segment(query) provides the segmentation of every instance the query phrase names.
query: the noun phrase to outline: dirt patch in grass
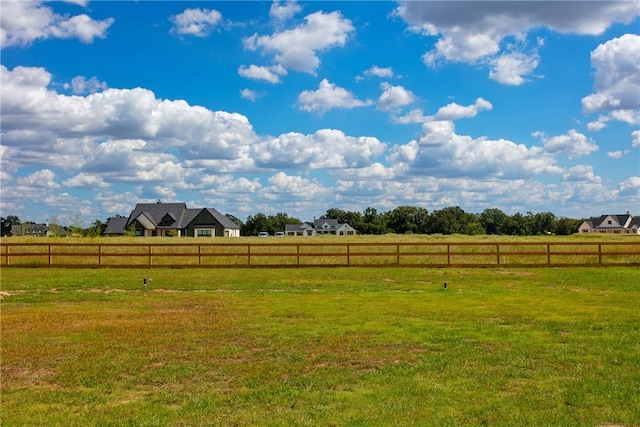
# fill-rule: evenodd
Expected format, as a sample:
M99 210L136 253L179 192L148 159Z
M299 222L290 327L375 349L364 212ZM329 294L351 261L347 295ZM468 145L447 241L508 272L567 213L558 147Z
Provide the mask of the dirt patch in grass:
M18 385L22 387L46 387L52 389L59 388L50 381L56 375L54 370L50 368L29 369L22 366L11 365L2 367L2 375L5 386L7 383L13 386Z
M522 277L531 276L533 273L531 271L519 270L496 270L495 269L494 274L506 275L519 276L524 276Z
M0 300L5 299L3 298L9 297L11 296L25 293L25 291L23 290L19 290L15 291L0 291Z

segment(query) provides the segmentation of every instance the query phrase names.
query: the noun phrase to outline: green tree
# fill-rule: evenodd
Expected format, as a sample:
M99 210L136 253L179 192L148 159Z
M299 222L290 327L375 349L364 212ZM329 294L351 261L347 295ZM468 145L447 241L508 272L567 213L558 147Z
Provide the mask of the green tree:
M100 221L102 220L97 219L87 228L83 230L82 235L88 237L98 237L104 234L105 230L110 219L109 217L105 222Z
M453 207L449 207L432 212L429 219L429 229L431 233L447 234L463 234L467 231L469 223L476 221L475 215L466 213L464 210L457 206Z
M376 209L371 207L367 207L363 212L362 217L362 224L359 229L357 229L359 233L364 234L380 235L389 232L389 230L386 225L386 222L382 214L378 214Z
M242 229L242 228L244 224L240 219L235 216L231 214L228 213L224 215L228 218L238 226Z
M467 225L465 229L464 234L469 235L482 235L486 234L486 230L485 229L479 221L472 221L467 224Z
M257 214L252 216L248 216L246 223L241 228L242 235L247 236L257 236L259 232L265 231L272 235L279 231L284 231L285 225L288 224L299 224L303 223L299 219L290 217L285 213L278 213L275 215L270 215L268 216L262 213Z
M427 209L411 206L400 206L389 212L387 216L387 227L394 231L396 234L417 233L423 233L427 230L429 217Z
M555 215L550 212L543 212L541 213L537 213L533 215L533 219L530 231L532 235L546 234L555 233L556 219Z
M496 208L491 208L489 209L485 209L479 216L479 220L486 233L486 234L495 235L505 234L505 229L508 218L508 215L501 210Z
M286 213L277 213L275 216L271 215L267 219L267 230L270 234L274 234L279 231L284 231L286 224L300 224L303 222L297 218L293 218L289 217Z
M578 228L582 222L582 220L567 218L562 218L556 219L555 228L555 233L559 235L571 235L578 232Z
M518 212L508 218L505 225L504 234L511 235L529 235L530 233L528 223L528 218L527 218Z
M259 232L263 231L267 231L268 222L266 214L258 213L252 216L250 214L247 218L247 220L241 228L242 235L247 236L257 236Z

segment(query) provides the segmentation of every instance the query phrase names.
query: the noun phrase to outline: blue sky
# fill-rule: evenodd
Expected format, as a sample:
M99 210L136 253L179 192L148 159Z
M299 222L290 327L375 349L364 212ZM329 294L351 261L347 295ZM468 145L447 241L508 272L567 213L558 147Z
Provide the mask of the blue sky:
M216 2L126 1L14 2L1 1L1 213L39 222L55 217L62 223L82 217L86 227L93 220L130 212L137 202L181 201L192 207L212 207L244 220L249 214L285 212L306 221L325 213L329 207L359 212L370 206L382 212L404 205L421 206L431 211L452 205L477 214L487 208L500 208L508 214L545 211L576 218L629 211L640 216L640 4L636 1L498 2L484 1Z

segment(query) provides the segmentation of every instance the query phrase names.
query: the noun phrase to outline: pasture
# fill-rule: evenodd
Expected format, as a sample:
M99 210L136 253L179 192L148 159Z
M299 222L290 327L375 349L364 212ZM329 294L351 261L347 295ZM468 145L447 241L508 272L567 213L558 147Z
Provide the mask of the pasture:
M487 425L640 426L640 269L632 267L494 268L309 268L301 269L166 269L3 269L1 273L1 425L6 426L39 425L91 426L312 425Z

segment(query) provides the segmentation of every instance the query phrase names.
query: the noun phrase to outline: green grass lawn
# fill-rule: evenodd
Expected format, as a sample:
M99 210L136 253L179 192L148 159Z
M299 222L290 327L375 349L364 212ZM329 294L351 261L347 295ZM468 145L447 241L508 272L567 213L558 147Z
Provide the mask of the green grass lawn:
M341 268L209 270L192 269L78 270L4 269L1 273L1 425L121 426L284 425L412 425L569 426L640 425L640 268L456 269ZM143 276L152 278L143 290Z

